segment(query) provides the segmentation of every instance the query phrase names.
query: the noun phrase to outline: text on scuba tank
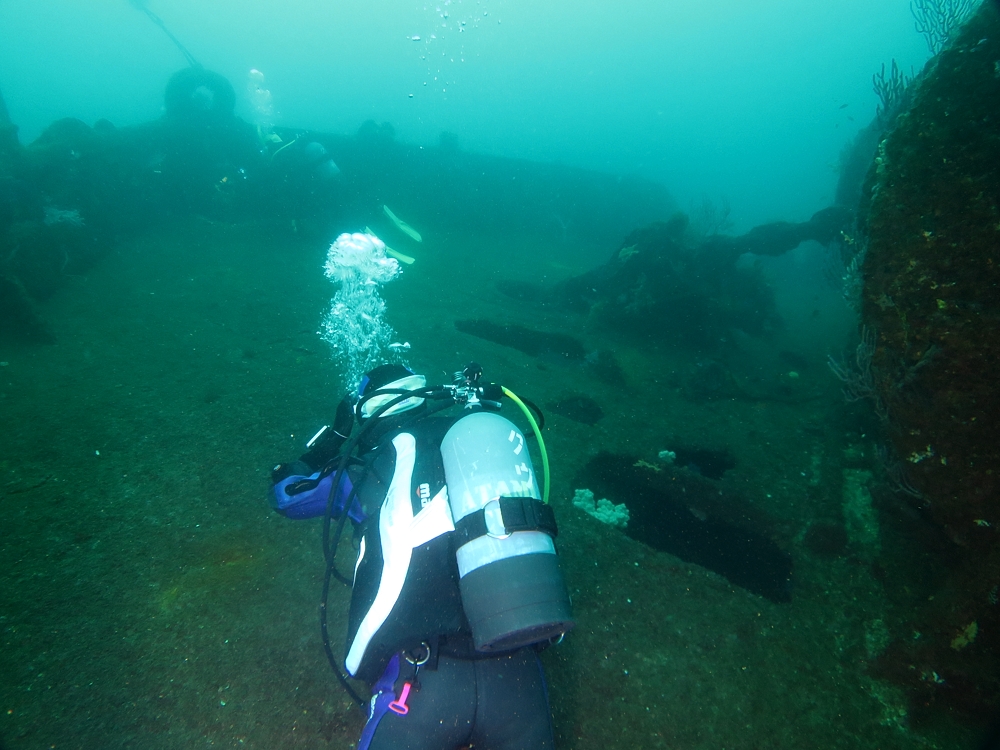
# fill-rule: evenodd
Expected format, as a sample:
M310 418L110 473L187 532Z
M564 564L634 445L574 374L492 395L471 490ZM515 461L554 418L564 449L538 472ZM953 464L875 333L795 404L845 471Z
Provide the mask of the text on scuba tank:
M514 449L514 454L518 456L523 448L524 440L523 435L516 431L512 429L508 437L508 441L512 443L516 440L518 441L516 446Z
M511 477L509 481L501 480L491 483L484 483L471 488L471 492L465 492L465 500L467 504L472 504L473 495L478 495L478 506L482 507L499 497L534 497L535 489L532 470L526 463L522 463L513 467L518 478Z

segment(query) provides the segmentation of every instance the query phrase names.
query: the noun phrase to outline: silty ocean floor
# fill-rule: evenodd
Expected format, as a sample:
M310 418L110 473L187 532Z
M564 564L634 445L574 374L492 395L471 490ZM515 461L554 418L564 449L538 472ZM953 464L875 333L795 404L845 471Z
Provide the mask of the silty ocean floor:
M58 337L54 346L0 345L0 740L4 748L352 747L364 723L325 664L316 618L322 568L319 522L290 522L271 512L266 501L270 466L299 454L306 439L331 416L344 388L317 329L334 290L321 273L326 247L201 220L122 246L84 277L75 278L42 309ZM544 406L569 394L586 393L600 403L606 416L590 426L547 411L545 436L552 463L552 501L560 526L558 545L579 625L565 642L545 652L558 747L582 750L620 748L967 748L971 735L942 718L914 726L900 690L873 677L870 667L891 633L906 629L894 601L920 595L892 565L872 563L898 535L889 524L858 531L843 555L818 556L802 542L810 522L842 512L846 472L868 460L875 445L850 424L838 385L823 365L826 343L809 351L787 399L686 399L683 385L698 366L692 354L619 341L585 319L504 297L494 282L513 279L554 281L598 264L611 249L593 248L588 253L534 246L525 241L429 235L414 265L385 289L389 321L412 346L410 364L435 384L474 358L485 366L487 377ZM795 561L791 602L773 603L594 520L572 505L574 475L601 449L654 459L667 440L729 448L738 463L718 484L773 520L774 537ZM456 331L455 319L483 318L577 335L589 348L613 351L624 369L625 385L605 385L578 363L532 356ZM330 628L341 649L349 591L333 589ZM789 369L755 367L737 376L778 382ZM341 548L342 569L354 557L346 537Z

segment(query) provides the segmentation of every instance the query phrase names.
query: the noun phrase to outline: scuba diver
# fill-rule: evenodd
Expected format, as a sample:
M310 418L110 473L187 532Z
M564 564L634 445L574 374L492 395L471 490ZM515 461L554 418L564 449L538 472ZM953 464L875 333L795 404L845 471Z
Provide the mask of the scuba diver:
M291 519L323 516L326 567L320 611L324 648L338 679L368 716L357 750L408 748L415 750L484 746L494 750L537 750L554 747L545 679L537 652L572 629L569 599L555 553L556 522L549 504L547 460L538 423L526 403L501 385L481 383L482 368L472 362L446 386L427 386L425 377L397 364L383 364L364 375L357 391L341 401L333 424L318 431L298 461L273 467L272 507ZM326 609L331 577L352 586L344 666L333 654L327 630ZM531 423L546 470L540 493L523 433L512 423L498 414L503 397L515 402ZM338 541L348 519L352 522L357 556L352 577L341 574L335 563ZM372 698L364 701L350 685L347 675L368 684ZM458 415L439 414L456 405L463 407Z

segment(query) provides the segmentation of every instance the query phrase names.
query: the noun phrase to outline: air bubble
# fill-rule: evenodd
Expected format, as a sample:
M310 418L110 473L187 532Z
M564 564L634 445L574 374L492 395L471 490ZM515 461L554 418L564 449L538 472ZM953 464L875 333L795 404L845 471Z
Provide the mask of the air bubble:
M335 350L334 358L343 370L347 383L357 383L363 373L386 360L389 343L395 339L395 332L384 320L385 303L379 293L379 286L397 277L400 273L399 262L386 255L385 245L377 237L367 234L341 234L330 248L325 270L328 278L339 286L322 326L322 338Z

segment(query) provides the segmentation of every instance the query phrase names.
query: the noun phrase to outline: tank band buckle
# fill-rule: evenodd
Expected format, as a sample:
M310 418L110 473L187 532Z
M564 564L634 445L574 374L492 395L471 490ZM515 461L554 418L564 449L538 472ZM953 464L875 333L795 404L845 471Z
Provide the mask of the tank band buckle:
M503 513L503 507L500 496L490 500L484 505L482 510L484 523L486 528L486 535L499 540L508 538L512 532L507 528ZM496 508L491 510L490 505L496 503Z
M467 515L456 522L456 539L458 548L479 537L488 536L497 539L505 539L515 532L522 531L542 531L555 539L558 532L552 508L536 498L522 497L505 497L501 496L489 500L482 508Z

